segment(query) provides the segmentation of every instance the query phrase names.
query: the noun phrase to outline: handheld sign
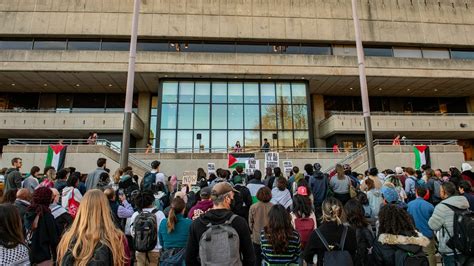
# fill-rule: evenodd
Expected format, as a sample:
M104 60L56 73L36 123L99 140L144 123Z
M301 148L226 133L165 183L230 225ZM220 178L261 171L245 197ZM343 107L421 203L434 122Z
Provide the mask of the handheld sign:
M208 170L208 174L215 173L216 169L215 167L215 163L208 163L207 166Z
M275 152L269 152L265 154L265 167L269 167L273 169L273 168L278 167L279 167L279 153Z
M197 183L197 175L195 171L186 171L183 173L182 184L185 185L193 185Z

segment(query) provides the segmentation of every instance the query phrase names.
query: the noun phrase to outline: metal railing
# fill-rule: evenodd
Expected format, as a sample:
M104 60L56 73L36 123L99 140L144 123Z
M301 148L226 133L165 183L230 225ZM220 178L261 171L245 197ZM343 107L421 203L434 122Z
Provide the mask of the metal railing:
M49 145L53 144L76 145L92 145L105 146L107 147L119 155L121 154L121 148L108 140L104 139L98 139L92 142L86 139L9 139L9 145ZM135 164L147 170L151 170L150 166L132 155L129 155L129 162L133 162Z
M225 148L169 148L130 148L130 153L150 154L159 153L234 153L238 152L247 153L254 153L263 152L261 148L243 148L239 151L236 151L232 148L225 149ZM333 153L333 148L270 148L270 152L300 152L315 153L319 152L324 153ZM358 150L357 148L341 148L341 153L354 152Z
M380 116L474 116L474 113L450 113L432 112L434 113L426 112L371 112L371 115ZM330 111L326 112L326 114L327 118L333 115L358 115L362 116L363 112L345 111Z
M408 139L400 139L400 145L404 145L408 146L415 145L457 145L457 140L436 139L432 140L420 139L412 139L414 140ZM378 139L374 140L374 145L392 145L393 141L393 139Z
M56 109L30 109L17 108L13 109L0 109L0 113L56 113L60 114L69 113L105 113L103 114L112 113L124 113L123 109L115 109L93 108L88 108L72 109L68 108L60 109L62 108Z

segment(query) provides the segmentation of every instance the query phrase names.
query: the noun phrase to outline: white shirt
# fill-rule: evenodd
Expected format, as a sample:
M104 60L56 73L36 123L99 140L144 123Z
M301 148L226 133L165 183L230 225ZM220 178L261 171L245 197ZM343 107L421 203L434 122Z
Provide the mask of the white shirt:
M158 211L154 214L156 215L157 225L157 236L159 233L159 226L162 220L166 218L163 212L162 211ZM134 234L133 224L135 220L139 213L138 211L134 213L130 219L131 222L130 225L129 229L132 236L133 238ZM154 251L158 251L162 248L158 240L156 245ZM144 208L142 211L151 213L155 208L154 207L152 208Z

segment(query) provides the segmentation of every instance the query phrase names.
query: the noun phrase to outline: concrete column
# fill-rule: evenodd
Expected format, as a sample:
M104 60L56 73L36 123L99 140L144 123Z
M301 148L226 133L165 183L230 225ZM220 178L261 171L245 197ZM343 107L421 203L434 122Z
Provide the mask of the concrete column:
M474 97L472 96L471 96L467 98L466 97L467 111L470 113L474 113Z
M326 147L326 140L319 137L319 123L323 120L325 119L324 100L324 99L323 95L319 95L313 94L312 96L311 94L312 104L313 115L314 134L315 140L314 142L316 147Z
M143 138L137 140L137 148L145 148L147 143L149 139L150 129L150 118L151 98L151 94L148 92L140 92L138 96L138 115L143 122L144 124L144 129Z

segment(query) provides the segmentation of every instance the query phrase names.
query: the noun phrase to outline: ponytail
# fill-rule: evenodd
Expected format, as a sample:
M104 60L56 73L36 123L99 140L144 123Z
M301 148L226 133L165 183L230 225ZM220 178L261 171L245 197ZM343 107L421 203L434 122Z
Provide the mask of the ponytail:
M184 200L178 197L175 197L171 203L171 207L167 221L167 229L168 233L172 233L173 232L178 221L177 214L181 214L185 208L185 204Z
M341 225L345 220L345 213L343 209L342 203L338 200L332 197L331 198L327 198L322 204L322 214L323 212L322 218L323 222L335 222L339 225Z

